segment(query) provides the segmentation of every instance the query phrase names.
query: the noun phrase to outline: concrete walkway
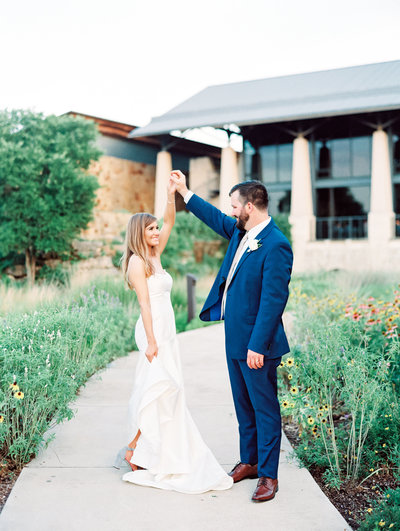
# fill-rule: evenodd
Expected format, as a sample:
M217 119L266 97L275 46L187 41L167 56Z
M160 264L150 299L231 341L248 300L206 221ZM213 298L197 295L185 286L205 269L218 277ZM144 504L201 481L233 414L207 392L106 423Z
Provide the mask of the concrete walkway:
M130 356L113 361L108 368L93 376L81 391L74 405L75 417L52 430L56 437L44 451L22 471L0 516L0 530L5 531L207 531L253 530L274 531L349 531L350 527L321 491L308 472L287 461L291 448L284 436L279 474L280 490L274 500L256 505L249 500L258 480L244 480L228 491L189 495L137 486L123 482L120 478L125 471L112 468L115 452L127 442L124 426L128 399L130 395L137 355L134 351ZM179 336L184 370L185 386L189 408L205 440L225 469L229 471L238 459L238 442L237 427L225 363L223 327L221 324L184 333Z

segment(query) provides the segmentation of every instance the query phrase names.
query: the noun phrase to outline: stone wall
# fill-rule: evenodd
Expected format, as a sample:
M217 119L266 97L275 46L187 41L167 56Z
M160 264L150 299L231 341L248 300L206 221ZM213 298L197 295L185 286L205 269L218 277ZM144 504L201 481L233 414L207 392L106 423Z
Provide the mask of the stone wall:
M103 156L97 161L92 163L89 172L97 177L101 187L97 192L97 199L94 211L94 221L90 223L89 228L81 233L83 239L111 241L120 238L120 234L125 228L128 220L133 213L146 211L152 213L154 206L155 174L155 165L140 163L109 156Z

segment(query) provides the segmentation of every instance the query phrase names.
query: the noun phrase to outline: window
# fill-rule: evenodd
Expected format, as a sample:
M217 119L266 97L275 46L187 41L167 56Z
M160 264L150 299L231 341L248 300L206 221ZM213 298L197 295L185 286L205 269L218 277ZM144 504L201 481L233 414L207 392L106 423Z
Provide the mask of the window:
M369 177L371 173L371 137L359 137L321 141L316 141L316 175L318 179L328 178L335 179L342 179L354 177Z
M351 139L352 172L352 176L357 177L370 176L371 172L371 137L357 137Z
M259 149L259 152L261 160L261 168L262 180L264 183L289 182L291 181L292 166L292 158L293 146L292 143L286 144L264 146Z
M291 182L292 166L293 144L282 144L277 146L278 170L278 180L281 182Z
M317 239L332 239L334 240L367 238L367 213L369 209L370 194L370 190L368 186L357 187L321 188L317 190L317 218L316 233Z
M331 147L332 173L332 178L345 178L351 176L350 139L338 139L330 142Z
M290 214L290 208L291 194L290 190L287 191L278 191L268 192L269 196L269 202L268 211L271 216L274 216L278 214L283 213Z
M277 160L277 146L264 146L259 149L261 159L261 163L262 181L265 183L273 183L278 181Z
M317 217L359 216L368 214L370 202L370 188L365 186L351 187L327 188L317 189Z
M393 139L393 173L396 175L400 174L400 137L394 134Z

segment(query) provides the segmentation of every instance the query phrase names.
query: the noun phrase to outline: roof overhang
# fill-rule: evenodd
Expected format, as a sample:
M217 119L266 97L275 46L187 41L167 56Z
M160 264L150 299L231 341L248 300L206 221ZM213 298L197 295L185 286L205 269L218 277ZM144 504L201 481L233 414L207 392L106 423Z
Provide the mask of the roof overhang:
M129 135L131 138L163 135L175 130L185 130L210 126L220 128L226 128L227 124L234 124L238 127L344 115L370 113L400 109L400 60L387 63L383 63L319 72L209 87L161 116L153 118L149 124L131 131Z

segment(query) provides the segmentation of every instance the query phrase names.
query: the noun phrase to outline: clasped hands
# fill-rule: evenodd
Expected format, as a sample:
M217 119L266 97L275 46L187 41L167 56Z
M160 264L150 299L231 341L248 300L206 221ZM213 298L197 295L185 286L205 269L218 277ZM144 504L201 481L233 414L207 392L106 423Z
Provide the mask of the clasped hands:
M171 181L176 184L176 189L183 197L185 194L188 190L186 184L186 178L184 174L179 170L173 170L171 173L170 177L170 181Z

